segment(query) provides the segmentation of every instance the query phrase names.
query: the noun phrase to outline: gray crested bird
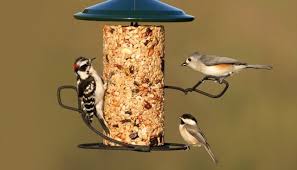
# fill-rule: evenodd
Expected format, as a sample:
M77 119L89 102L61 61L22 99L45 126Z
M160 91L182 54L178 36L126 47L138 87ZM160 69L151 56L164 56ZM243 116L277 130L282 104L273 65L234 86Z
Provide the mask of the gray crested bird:
M78 96L81 102L81 106L82 110L86 113L86 118L89 123L91 123L94 115L97 117L104 131L108 134L109 134L109 130L106 122L103 115L103 100L106 88L106 84L104 84L103 79L97 74L96 70L95 70L92 65L92 61L96 58L90 59L83 57L78 57L75 61L73 65L73 68L75 73L77 77L77 82Z
M273 66L267 65L259 65L257 64L253 65L238 61L238 60L226 57L221 57L213 55L206 55L195 52L188 57L182 65L183 66L187 66L191 68L196 71L198 71L205 75L216 79L220 82L227 77L228 77L242 70L247 68L260 69L264 69L271 70Z
M203 133L201 129L198 127L198 123L195 117L190 114L184 114L180 117L179 117L181 121L179 126L179 130L182 137L186 142L189 145L201 147L202 145L210 156L213 162L217 165L218 161L215 156L211 150L211 148L207 141L206 137Z

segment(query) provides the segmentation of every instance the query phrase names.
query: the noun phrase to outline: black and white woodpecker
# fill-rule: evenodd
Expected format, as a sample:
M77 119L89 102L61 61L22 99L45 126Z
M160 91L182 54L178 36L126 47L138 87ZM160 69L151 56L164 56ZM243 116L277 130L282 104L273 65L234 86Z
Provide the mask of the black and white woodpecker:
M75 73L77 77L77 82L78 96L81 102L81 107L84 112L85 112L86 116L86 120L90 123L92 122L94 114L97 117L104 131L108 134L109 134L109 130L106 122L103 115L103 105L104 95L106 88L107 85L103 82L103 80L98 74L92 65L92 61L96 58L90 59L83 57L78 57L75 61L73 65L73 68Z

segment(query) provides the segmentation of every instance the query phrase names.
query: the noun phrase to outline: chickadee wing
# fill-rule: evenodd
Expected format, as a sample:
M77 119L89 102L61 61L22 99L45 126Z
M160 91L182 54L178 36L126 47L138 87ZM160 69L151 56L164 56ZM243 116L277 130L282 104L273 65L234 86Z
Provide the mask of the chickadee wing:
M198 130L201 135L202 135L205 140L206 142L207 140L207 139L205 135L199 127L198 126Z
M215 156L211 150L210 145L208 144L206 139L205 136L201 130L198 126L186 125L184 126L186 126L186 130L193 136L202 144L203 144L203 145L208 153L215 164L219 163L218 162Z
M230 58L226 57L221 57L213 55L202 55L200 59L201 62L207 66L211 66L221 64L232 64L241 65L245 65L246 63L241 62L235 59Z
M205 138L203 133L202 132L199 128L200 127L189 125L185 125L185 129L194 137L201 143L205 145L206 145L207 141L206 143L206 138Z

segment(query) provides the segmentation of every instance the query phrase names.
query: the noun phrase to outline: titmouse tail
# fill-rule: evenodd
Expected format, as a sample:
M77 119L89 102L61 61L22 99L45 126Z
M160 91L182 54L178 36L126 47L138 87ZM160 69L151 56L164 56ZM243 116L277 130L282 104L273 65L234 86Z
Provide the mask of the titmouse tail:
M247 65L246 68L250 68L259 69L264 69L271 70L272 68L272 66L268 65Z
M207 142L204 146L206 150L210 156L213 162L217 165L218 163L218 161L215 156L211 150L210 146Z

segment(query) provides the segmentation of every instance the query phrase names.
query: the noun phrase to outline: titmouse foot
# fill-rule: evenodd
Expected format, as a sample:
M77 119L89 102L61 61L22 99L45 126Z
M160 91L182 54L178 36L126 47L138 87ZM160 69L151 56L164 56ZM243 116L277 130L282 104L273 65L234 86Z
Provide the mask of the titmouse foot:
M222 84L224 79L222 78L223 79L219 79L219 84Z
M187 88L186 90L185 88L184 94L185 92L185 96L186 94L187 96L188 92L191 92L195 90L196 89L191 88Z
M209 79L212 80L217 83L222 84L224 79L225 78L213 78Z

